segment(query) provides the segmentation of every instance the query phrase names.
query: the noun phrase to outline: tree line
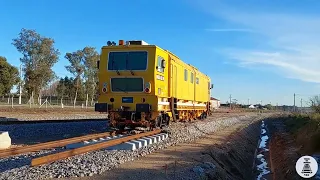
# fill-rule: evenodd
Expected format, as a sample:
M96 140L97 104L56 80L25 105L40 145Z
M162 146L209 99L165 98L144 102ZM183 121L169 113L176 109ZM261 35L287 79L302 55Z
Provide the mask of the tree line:
M19 94L21 85L22 96L32 101L32 103L37 103L41 104L41 98L44 96L53 96L60 99L71 98L76 102L76 100L90 100L92 101L96 99L98 78L97 77L97 62L99 59L99 54L94 47L88 46L73 52L68 52L63 56L70 63L64 68L73 75L70 77L58 77L52 68L59 60L60 52L55 46L55 40L41 35L32 29L27 29L23 28L18 35L18 37L14 38L12 43L21 55L20 61L22 66L22 71L23 78L20 80L19 67L12 66L5 57L0 56L0 96L8 96L13 87L17 85L17 94Z

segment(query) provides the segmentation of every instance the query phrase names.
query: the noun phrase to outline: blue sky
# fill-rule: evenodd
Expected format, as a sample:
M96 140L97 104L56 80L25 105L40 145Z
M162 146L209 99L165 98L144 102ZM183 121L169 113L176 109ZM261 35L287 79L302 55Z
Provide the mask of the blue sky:
M100 48L109 40L119 41L119 39L130 40L142 39L151 44L155 44L174 53L186 62L192 64L202 71L210 76L215 86L211 94L225 103L228 99L230 94L240 102L247 103L249 98L251 103L263 102L282 105L284 104L293 105L293 93L298 93L296 101L299 106L302 97L304 106L311 95L320 94L320 33L320 1L314 0L259 0L258 4L256 0L241 1L237 0L168 0L156 1L144 0L90 1L56 1L50 0L42 1L28 0L1 0L0 20L2 25L0 39L0 55L6 57L12 65L19 66L21 56L12 44L12 39L16 37L22 28L34 29L43 36L50 37L55 40L55 47L61 51L61 58L53 68L59 77L69 75L64 68L68 63L64 56L66 52L72 52L87 46L94 46L100 53Z

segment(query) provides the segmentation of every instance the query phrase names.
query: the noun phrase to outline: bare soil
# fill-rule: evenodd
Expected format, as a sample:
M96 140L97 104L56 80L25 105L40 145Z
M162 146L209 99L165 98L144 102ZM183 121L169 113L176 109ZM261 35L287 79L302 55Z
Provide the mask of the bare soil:
M48 108L40 108L18 107L13 107L15 108L7 107L0 107L0 120L2 119L19 120L29 120L27 121L36 120L52 120L75 119L98 119L105 118L107 117L105 113L101 113L97 112L94 111L94 108L81 108L77 107L75 108L71 107L61 108L56 108L58 107L52 108L48 107ZM227 117L244 114L248 114L249 113L241 112L217 112L212 114L213 117Z
M19 107L15 107L13 108L9 107L3 108L5 107L0 107L0 120L6 118L6 119L17 120L49 120L70 119L78 119L85 118L83 119L94 118L105 118L107 114L98 113L100 112L95 112L93 108L62 108L39 108Z
M289 180L301 179L299 175L296 173L295 166L296 162L300 157L297 146L292 135L288 132L284 122L284 118L280 118L269 122L269 129L271 132L271 140L269 145L270 155L271 165L270 163L272 174L272 179L276 180L279 179L284 180L288 179Z
M270 131L272 132L271 141L269 146L271 157L271 166L273 179L282 179L287 180L302 179L297 173L295 169L296 162L301 156L308 155L310 156L318 154L320 151L320 128L319 119L312 119L307 116L295 115L291 115L291 116L279 118L268 122Z

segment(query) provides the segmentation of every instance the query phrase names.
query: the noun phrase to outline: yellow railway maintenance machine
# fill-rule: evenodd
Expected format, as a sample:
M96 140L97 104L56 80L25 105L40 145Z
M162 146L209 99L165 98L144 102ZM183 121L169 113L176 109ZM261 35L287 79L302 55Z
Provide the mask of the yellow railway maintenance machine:
M172 53L155 45L150 45L142 41L126 41L120 40L118 46L116 43L108 41L108 46L103 46L98 64L99 72L99 97L98 102L95 106L95 111L102 112L107 112L110 120L110 126L122 130L126 127L132 129L139 127L149 128L160 127L168 125L170 120L175 121L180 121L200 119L206 118L210 113L210 91L213 87L208 76L202 73L194 67L185 63L178 57Z

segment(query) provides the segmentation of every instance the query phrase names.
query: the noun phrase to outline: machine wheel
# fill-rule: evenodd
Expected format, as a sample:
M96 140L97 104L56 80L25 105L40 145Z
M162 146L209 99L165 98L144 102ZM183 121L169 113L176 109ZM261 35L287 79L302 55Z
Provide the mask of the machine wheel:
M169 126L170 118L168 114L166 114L166 122L165 122L167 126Z
M203 119L206 119L207 117L207 113L203 113Z
M162 114L158 116L155 121L155 127L160 127L160 128L164 126L169 126L170 120L170 116L169 118L168 114Z
M155 125L153 126L157 127L160 127L163 120L162 116L160 114L155 120Z
M206 113L202 113L200 116L201 121L202 120L207 118L207 117Z
M125 125L118 125L115 127L121 131L123 131L125 129Z

